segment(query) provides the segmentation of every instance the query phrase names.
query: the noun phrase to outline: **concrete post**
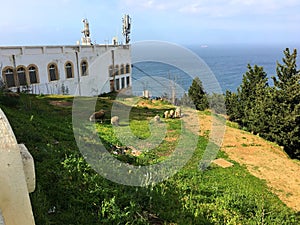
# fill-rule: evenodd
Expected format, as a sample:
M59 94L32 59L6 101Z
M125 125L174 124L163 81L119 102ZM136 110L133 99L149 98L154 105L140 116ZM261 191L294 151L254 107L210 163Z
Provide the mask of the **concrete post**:
M33 191L35 187L35 180L33 159L24 145L18 145L16 139L8 121L1 109L0 110L0 214L0 224L11 225L33 225L35 224L28 192Z

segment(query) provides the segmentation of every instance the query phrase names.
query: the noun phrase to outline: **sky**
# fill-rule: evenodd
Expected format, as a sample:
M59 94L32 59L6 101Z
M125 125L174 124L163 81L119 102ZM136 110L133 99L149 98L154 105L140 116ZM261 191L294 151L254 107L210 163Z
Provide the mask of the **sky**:
M1 32L0 39L0 46L15 45L72 45L81 39L83 26L82 19L87 18L90 24L92 42L99 44L110 42L114 36L118 36L120 42L123 41L122 32L122 18L124 14L129 14L132 19L132 25L131 38L132 42L151 40L168 41L174 43L186 45L233 44L281 44L300 43L300 0L294 0L111 0L107 1L99 0L9 0L1 2L0 27Z

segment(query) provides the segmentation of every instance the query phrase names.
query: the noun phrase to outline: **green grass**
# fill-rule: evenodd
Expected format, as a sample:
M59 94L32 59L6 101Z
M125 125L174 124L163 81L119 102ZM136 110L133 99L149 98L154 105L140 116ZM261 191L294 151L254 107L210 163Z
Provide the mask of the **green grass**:
M205 137L199 137L196 150L187 164L174 176L165 181L149 187L134 187L121 185L110 181L100 176L86 163L75 142L72 128L71 107L62 108L48 104L50 100L72 101L72 97L58 96L41 96L21 95L20 99L12 105L6 103L1 105L2 110L6 113L19 143L24 143L30 151L35 160L37 183L36 191L30 195L37 225L68 225L124 224L251 224L299 224L300 219L298 215L287 207L273 194L269 190L265 182L253 176L242 166L234 162L234 167L223 169L216 166L211 166L205 171L199 171L199 163L208 141ZM168 120L166 126L166 138L151 151L145 152L139 157L129 156L114 156L121 160L134 165L148 165L163 161L172 153L177 144L176 140L180 135L181 125L180 120ZM119 127L127 132L128 128L143 141L151 136L149 125L149 121L157 114L161 115L165 109L150 109L133 107L130 112L130 124ZM125 146L122 142L117 138L107 116L104 124L89 125L96 129L100 138L108 150L114 146ZM109 111L113 101L109 95L98 99L96 109L102 108ZM228 158L223 152L219 152L218 157ZM54 213L47 213L54 205L56 209Z

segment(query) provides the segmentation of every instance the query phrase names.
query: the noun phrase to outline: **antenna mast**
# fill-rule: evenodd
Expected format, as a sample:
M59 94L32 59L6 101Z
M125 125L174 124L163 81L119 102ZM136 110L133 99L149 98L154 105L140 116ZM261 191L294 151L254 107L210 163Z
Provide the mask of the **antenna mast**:
M80 32L83 33L82 41L82 45L92 45L91 42L90 34L89 23L87 19L86 18L81 21L84 23L84 29Z
M129 15L127 14L125 14L122 21L123 21L123 35L125 38L125 43L128 44L129 44L130 41L130 37L129 36L131 32L131 19Z

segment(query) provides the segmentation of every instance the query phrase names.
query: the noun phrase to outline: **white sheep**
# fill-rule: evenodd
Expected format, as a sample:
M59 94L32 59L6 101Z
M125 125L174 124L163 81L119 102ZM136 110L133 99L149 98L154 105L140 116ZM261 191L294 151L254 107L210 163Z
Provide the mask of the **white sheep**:
M157 114L154 118L154 122L159 123L160 121L160 116L158 115Z
M180 118L181 116L181 108L179 107L177 107L175 111L175 118Z
M164 114L164 118L168 118L169 116L169 111L165 111Z
M111 119L111 124L114 126L119 126L119 117L117 116L113 116Z
M170 110L170 114L169 112L170 118L174 118L175 111L174 110Z

